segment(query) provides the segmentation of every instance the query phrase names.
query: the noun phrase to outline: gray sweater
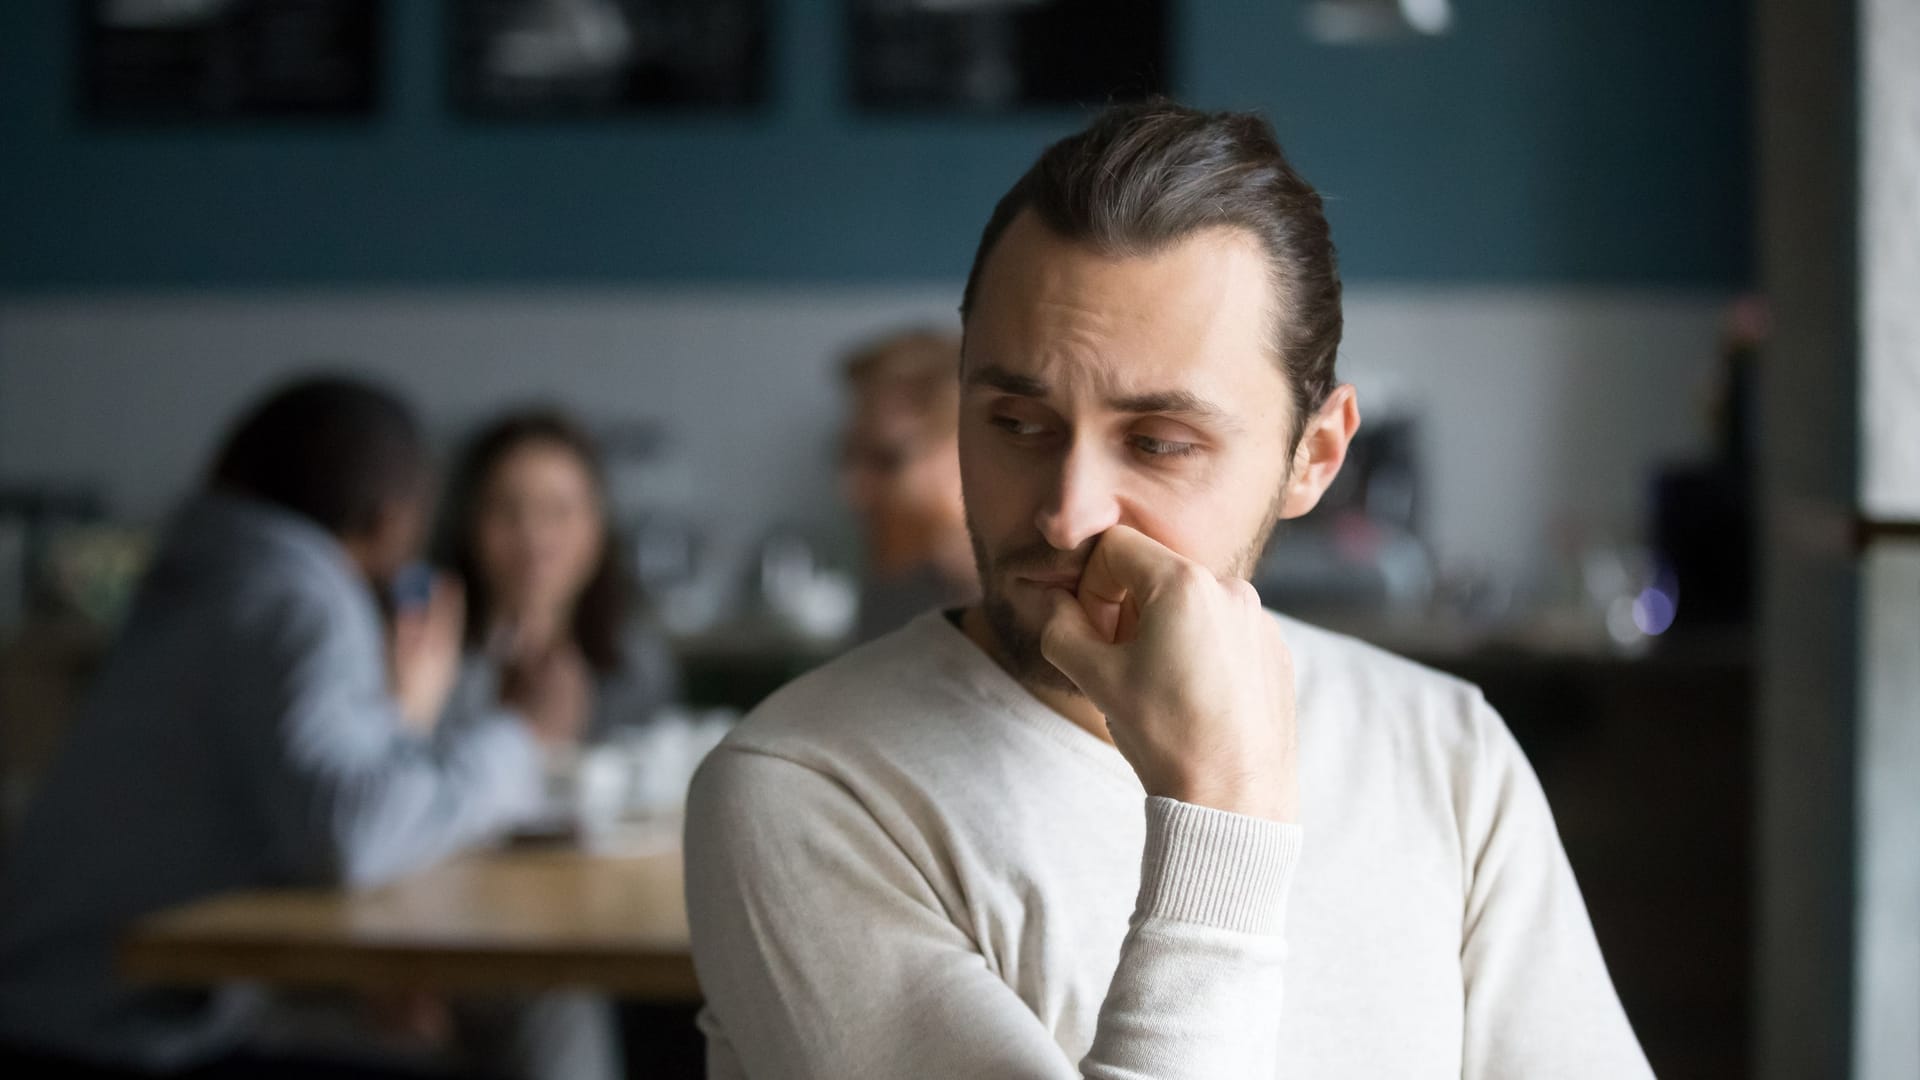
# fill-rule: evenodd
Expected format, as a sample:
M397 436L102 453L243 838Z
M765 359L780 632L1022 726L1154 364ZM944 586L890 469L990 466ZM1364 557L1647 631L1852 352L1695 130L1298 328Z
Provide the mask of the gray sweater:
M522 723L505 713L466 720L457 736L424 741L408 734L389 692L383 633L373 596L333 537L297 515L231 497L208 494L188 504L169 528L133 610L29 815L0 880L0 1043L158 1069L191 1063L229 1048L245 1031L251 995L237 989L207 992L129 987L114 972L114 946L131 922L147 913L230 890L280 885L372 885L427 864L537 812L541 795L540 750Z

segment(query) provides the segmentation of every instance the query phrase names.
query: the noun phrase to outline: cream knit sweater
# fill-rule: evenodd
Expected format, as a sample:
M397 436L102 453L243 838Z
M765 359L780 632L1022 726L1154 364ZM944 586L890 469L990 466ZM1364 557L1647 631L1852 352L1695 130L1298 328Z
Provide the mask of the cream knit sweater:
M789 686L753 713L700 770L687 824L688 896L713 1078L887 1080L895 1078L1170 1078L1635 1080L1651 1073L1621 1010L1539 785L1508 731L1474 688L1354 641L1281 619L1297 665L1303 823L1282 825L1146 795L1119 752L1032 698L939 613L933 613Z

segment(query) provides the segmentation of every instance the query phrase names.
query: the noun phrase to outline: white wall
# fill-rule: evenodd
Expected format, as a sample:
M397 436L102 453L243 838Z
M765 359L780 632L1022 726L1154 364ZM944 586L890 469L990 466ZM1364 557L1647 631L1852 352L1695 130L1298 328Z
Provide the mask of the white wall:
M0 300L0 483L61 479L99 485L119 513L151 518L190 484L232 412L266 383L316 364L343 364L388 378L415 398L437 431L450 433L497 407L528 397L557 400L598 419L660 418L678 444L679 468L663 475L670 493L731 549L777 520L825 523L837 518L830 472L836 411L835 354L849 343L900 322L952 320L957 287L723 291L350 293L135 296ZM1344 374L1361 387L1363 411L1387 401L1424 408L1429 532L1443 563L1517 572L1539 562L1551 522L1570 518L1591 527L1629 529L1638 519L1650 463L1700 445L1702 388L1711 364L1721 296L1535 290L1354 288L1349 295Z

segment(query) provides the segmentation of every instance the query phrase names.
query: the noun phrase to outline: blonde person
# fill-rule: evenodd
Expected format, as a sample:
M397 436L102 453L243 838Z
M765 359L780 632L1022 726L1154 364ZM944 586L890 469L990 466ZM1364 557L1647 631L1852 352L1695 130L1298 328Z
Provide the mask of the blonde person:
M866 556L857 636L864 641L896 628L927 609L969 601L977 595L978 581L964 521L957 442L959 339L954 335L928 328L888 335L849 354L842 368L849 401L841 451L840 478L844 497L861 522Z

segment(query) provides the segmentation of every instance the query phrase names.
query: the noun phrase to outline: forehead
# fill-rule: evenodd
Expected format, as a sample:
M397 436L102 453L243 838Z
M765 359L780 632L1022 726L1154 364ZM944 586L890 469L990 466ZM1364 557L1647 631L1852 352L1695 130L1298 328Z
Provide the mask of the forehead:
M1150 255L1111 256L1057 236L1029 211L1016 219L987 257L967 321L966 365L970 370L988 363L1041 378L1084 380L1116 393L1207 383L1218 384L1222 393L1285 391L1270 345L1273 293L1259 240L1243 230L1224 228L1199 232Z
M488 472L486 479L488 489L497 492L506 487L532 484L549 486L592 487L592 481L586 465L570 447L550 440L530 439L505 451Z

